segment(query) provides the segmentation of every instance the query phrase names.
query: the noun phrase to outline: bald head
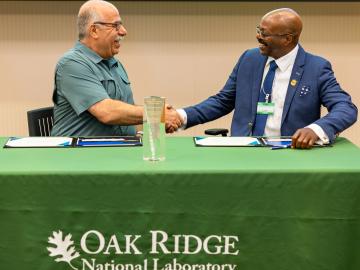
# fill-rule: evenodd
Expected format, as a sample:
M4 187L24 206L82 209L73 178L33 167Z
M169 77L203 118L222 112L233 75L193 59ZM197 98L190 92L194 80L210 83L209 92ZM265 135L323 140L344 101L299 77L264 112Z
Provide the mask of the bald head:
M270 12L263 16L257 29L256 37L259 43L260 53L264 55L273 57L273 58L277 59L285 55L294 49L298 43L299 39L302 29L302 22L300 17L294 10L287 8L282 8Z
M88 29L89 25L96 21L101 21L103 17L104 12L107 10L112 9L117 11L117 8L112 4L108 2L100 0L90 0L86 2L80 7L80 9L78 14L77 23L78 28L79 40L80 40L84 39L88 34Z
M302 29L302 21L298 13L293 10L289 8L280 8L282 9L278 9L268 12L267 14L263 16L262 20L267 20L273 22L271 23L276 25L276 26L282 34L287 33L292 34L294 38L294 41L297 45Z

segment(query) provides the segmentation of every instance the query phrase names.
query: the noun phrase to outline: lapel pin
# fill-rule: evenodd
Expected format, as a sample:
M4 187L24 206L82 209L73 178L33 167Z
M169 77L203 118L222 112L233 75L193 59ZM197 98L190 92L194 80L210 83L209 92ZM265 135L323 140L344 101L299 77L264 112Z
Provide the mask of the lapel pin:
M294 86L292 87L296 86L297 82L297 80L293 79L294 80L291 80L290 84L292 85L290 86Z

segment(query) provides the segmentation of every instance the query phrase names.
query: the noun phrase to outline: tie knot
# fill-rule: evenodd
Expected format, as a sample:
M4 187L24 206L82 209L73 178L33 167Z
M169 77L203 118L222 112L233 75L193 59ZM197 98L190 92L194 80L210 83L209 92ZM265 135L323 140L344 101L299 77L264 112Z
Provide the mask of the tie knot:
M275 71L277 68L278 67L275 61L276 60L272 60L270 63L270 70L271 70Z

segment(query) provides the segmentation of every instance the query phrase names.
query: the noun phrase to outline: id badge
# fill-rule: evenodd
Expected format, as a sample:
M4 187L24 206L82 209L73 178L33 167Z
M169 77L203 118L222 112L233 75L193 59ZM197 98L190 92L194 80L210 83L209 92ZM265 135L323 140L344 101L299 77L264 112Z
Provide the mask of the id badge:
M268 103L264 102L258 102L257 105L257 114L268 115L270 115L274 114L275 106L275 104L271 102Z

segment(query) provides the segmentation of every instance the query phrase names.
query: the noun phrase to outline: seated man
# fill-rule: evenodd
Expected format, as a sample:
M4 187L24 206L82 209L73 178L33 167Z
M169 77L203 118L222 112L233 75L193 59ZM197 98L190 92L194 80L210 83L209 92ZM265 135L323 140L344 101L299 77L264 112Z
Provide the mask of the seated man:
M113 56L119 52L121 42L127 33L123 25L117 8L109 2L96 0L92 0L83 4L79 11L77 23L78 27L79 39L74 48L67 52L59 61L56 67L55 80L55 87L53 95L54 107L54 124L51 134L53 136L97 136L132 135L136 133L134 125L142 124L143 118L143 107L135 106L128 76L122 64ZM175 112L166 111L167 123L176 129L180 123Z
M315 142L332 143L338 133L351 126L357 120L357 109L346 92L341 89L334 76L330 63L321 57L307 53L298 43L302 28L302 22L300 16L293 10L284 8L272 11L265 15L256 29L256 37L259 43L259 47L245 51L238 61L223 89L217 94L194 106L178 110L183 116L186 128L199 124L214 120L229 113L235 109L231 127L231 136L292 136L292 148L311 148ZM328 114L320 119L320 110L321 104L328 109Z

